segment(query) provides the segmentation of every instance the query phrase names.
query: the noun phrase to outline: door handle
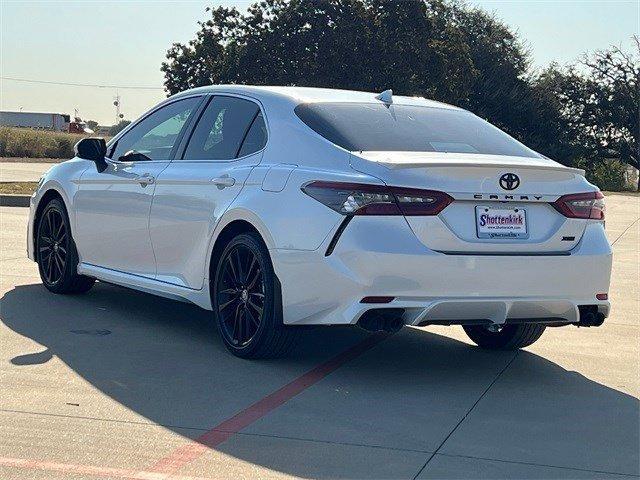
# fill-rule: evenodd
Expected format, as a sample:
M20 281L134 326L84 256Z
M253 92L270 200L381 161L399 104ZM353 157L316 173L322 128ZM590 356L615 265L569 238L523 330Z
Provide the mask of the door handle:
M146 174L141 175L136 178L136 181L143 187L145 187L154 183L155 182L155 178L151 175L148 173L144 173Z
M212 183L222 189L222 188L229 187L233 186L235 183L235 179L231 177L227 176L223 176L221 177L213 178L211 181Z

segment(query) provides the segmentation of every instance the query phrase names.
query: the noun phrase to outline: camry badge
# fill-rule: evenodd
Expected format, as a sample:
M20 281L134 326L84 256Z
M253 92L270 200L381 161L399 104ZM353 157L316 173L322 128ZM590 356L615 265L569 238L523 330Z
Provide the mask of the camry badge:
M517 188L520 184L520 179L516 174L512 173L507 173L500 176L499 183L502 188L506 190L513 190Z

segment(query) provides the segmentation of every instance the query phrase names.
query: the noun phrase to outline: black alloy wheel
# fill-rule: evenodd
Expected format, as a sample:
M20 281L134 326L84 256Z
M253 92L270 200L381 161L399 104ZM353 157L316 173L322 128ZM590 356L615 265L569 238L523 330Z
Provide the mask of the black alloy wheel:
M65 294L86 293L93 285L96 279L77 274L78 256L65 207L60 199L52 199L47 203L38 217L35 240L36 255L40 276L45 287L54 293Z
M45 211L40 223L38 235L38 257L45 284L53 286L62 280L66 269L69 246L69 235L61 212L54 208L50 208Z
M237 235L226 244L216 263L211 282L211 295L216 323L224 343L229 351L240 358L276 358L288 353L299 337L300 328L283 325L280 284L274 272L269 253L261 237L255 232L248 232Z
M230 249L222 260L222 272L217 291L217 309L222 333L226 341L237 347L243 347L251 342L258 330L262 321L265 307L265 291L264 278L261 265L256 255L248 246L240 244Z

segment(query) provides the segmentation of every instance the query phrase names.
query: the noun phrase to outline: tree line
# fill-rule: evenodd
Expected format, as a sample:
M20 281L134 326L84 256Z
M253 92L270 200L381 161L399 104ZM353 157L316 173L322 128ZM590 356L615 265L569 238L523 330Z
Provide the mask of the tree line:
M193 41L172 44L161 67L169 95L196 86L222 83L311 86L376 91L392 88L395 94L422 96L460 106L486 119L537 151L564 164L586 168L589 178L605 189L621 190L626 164L639 168L640 64L637 51L630 53L616 47L586 55L574 65L564 66L553 64L539 72L532 68L531 55L523 40L506 25L487 12L462 3L439 0L394 1L388 0L261 0L242 13L235 8L220 7L207 9L209 18L201 23Z

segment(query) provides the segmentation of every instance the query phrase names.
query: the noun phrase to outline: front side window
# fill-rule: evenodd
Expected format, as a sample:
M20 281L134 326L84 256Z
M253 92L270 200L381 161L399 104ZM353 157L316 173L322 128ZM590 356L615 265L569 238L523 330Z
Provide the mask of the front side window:
M163 107L146 117L120 138L111 154L112 159L123 161L136 160L168 160L175 145L187 121L200 102L201 97L193 97L179 100Z
M238 157L242 146L243 141L250 131L255 119L260 111L257 103L234 97L214 96L202 115L190 139L183 157L184 160L230 160Z
M366 103L312 103L298 105L295 109L296 115L309 127L329 141L350 151L402 151L459 153L518 156L522 157L539 158L538 154L496 127L465 110L421 106L372 104Z

